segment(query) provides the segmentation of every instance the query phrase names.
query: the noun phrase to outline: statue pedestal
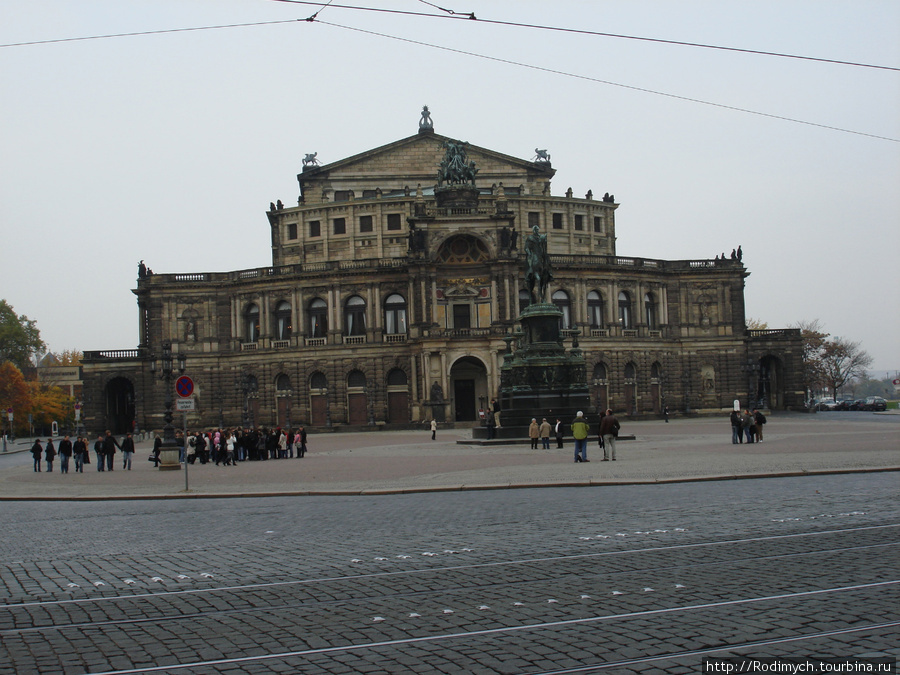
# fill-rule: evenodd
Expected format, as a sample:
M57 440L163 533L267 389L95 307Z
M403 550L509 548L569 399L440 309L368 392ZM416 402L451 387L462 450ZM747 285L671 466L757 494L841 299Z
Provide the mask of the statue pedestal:
M562 311L550 303L538 303L527 307L519 317L523 332L507 339L510 343L516 338L518 343L516 350L506 354L501 370L501 390L500 397L504 432L501 437L527 436L527 428L533 417L539 421L545 417L553 424L558 416L567 426L574 420L578 411L583 411L590 421L591 405L584 358L576 344L569 352L564 346L560 328Z
M160 449L160 461L158 466L159 470L181 470L181 465L179 461L181 448L178 445L172 446L163 445Z

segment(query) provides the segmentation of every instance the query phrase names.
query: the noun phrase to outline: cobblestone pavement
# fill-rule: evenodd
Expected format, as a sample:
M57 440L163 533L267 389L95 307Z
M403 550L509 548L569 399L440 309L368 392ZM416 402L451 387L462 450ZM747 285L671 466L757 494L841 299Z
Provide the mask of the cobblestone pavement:
M697 673L703 656L897 656L900 627L900 505L896 472L662 484L398 494L177 500L7 501L0 529L0 675L27 673L474 673Z

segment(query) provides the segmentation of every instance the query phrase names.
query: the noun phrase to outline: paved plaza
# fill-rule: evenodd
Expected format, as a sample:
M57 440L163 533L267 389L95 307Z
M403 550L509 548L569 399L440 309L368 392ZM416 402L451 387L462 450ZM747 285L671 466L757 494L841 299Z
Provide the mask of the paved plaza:
M120 453L113 473L99 473L93 463L81 474L62 475L58 473L33 473L28 440L16 446L22 455L16 463L0 459L0 499L116 498L282 494L357 494L411 491L649 483L757 476L805 475L813 473L900 469L900 414L840 412L810 415L789 413L770 415L762 443L733 445L728 418L675 419L666 424L661 420L630 422L624 419L622 432L636 439L619 441L617 462L604 462L595 436L588 445L589 464L574 464L573 440L567 437L563 450L551 439L551 450L532 450L525 444L482 446L471 442L471 430L439 430L433 442L426 427L419 431L311 434L306 458L238 463L237 467L194 464L189 467L186 491L184 471L161 472L147 461L152 443L139 442L132 471L122 471Z

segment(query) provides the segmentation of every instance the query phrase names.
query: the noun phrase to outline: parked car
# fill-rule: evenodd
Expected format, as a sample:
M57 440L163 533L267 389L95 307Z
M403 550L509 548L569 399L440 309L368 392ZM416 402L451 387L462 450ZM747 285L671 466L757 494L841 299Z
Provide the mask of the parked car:
M851 400L848 410L853 411L858 411L864 409L861 407L865 404L865 399L857 399L852 401Z
M882 411L886 410L887 404L886 400L884 398L877 396L871 396L866 398L861 407L862 410L873 411Z
M835 409L841 411L847 411L850 409L849 407L853 400L849 399L842 399L837 401L837 405Z
M817 405L816 409L820 411L833 411L837 410L837 401L830 399L821 399Z

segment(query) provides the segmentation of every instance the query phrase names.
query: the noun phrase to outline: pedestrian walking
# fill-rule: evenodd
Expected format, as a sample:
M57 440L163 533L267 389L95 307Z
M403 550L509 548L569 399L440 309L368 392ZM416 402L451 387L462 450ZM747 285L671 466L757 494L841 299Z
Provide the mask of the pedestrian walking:
M31 449L31 452L33 456L34 464L34 472L41 472L41 465L43 453L43 447L41 443L40 439L36 439Z
M430 428L432 436L432 440L436 440L436 436L437 424L435 419L432 419L430 424Z
M135 445L133 439L132 434L128 433L122 443L121 447L123 454L123 470L131 470L132 466L132 460L135 450Z
M563 442L564 434L564 426L560 419L561 418L557 418L554 428L555 437L557 442L557 448L563 448L564 446Z
M85 459L88 455L87 443L86 439L82 437L78 437L73 445L73 454L76 473L83 473L83 470Z
M496 421L495 414L493 410L489 408L487 415L486 425L487 431L487 439L489 440L493 439L495 435Z
M98 435L98 437L94 444L94 449L97 461L97 470L101 472L105 471L104 441L102 435Z
M551 426L547 420L547 418L543 418L539 428L539 432L542 443L543 449L548 450L550 449L550 440Z
M60 460L60 472L66 474L69 472L70 459L73 453L73 445L68 435L66 435L59 445L58 452Z
M114 471L114 455L116 454L116 450L121 448L120 444L110 430L106 430L106 436L103 440L103 453L106 459L107 471Z
M620 423L613 414L611 409L608 408L601 422L600 433L604 442L604 456L602 461L616 461L616 440L618 436L620 428Z
M53 462L57 454L51 437L47 442L45 449L45 459L47 467L47 472L53 472Z
M667 405L665 405L663 411L663 412L665 423L669 423L669 409Z
M589 432L589 426L585 417L582 411L578 411L575 419L572 424L572 431L574 439L575 455L574 462L590 462L587 458L587 439Z

